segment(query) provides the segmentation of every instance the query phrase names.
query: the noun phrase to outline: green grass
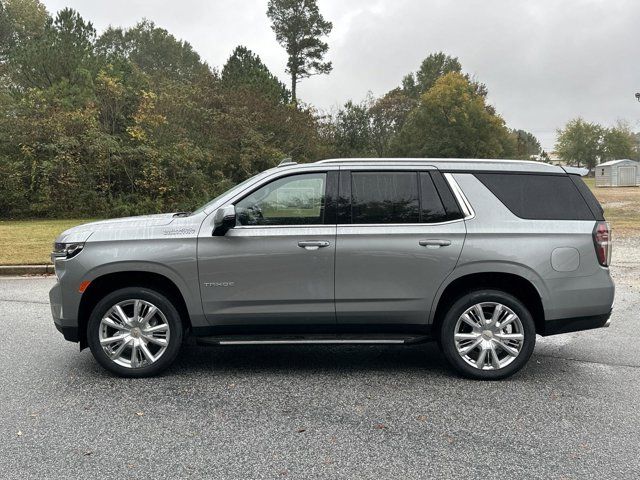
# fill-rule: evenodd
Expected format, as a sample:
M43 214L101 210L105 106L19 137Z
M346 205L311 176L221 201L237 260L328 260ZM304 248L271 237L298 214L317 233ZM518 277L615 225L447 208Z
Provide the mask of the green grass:
M34 220L0 221L0 265L33 264L40 264L51 263L50 256L54 239L61 232L69 228L93 220L85 219L70 219L68 220Z

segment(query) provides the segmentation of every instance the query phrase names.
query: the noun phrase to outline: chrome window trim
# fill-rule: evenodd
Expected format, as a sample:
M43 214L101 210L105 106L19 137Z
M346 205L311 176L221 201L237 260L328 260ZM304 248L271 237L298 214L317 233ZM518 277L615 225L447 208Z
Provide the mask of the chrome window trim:
M475 212L473 208L455 179L451 173L442 173L451 188L453 193L461 208L463 212L464 216L462 220L469 220L475 217Z
M423 227L443 225L451 224L464 221L467 218L461 218L442 222L422 223L396 223L374 224L324 224L292 225L267 225L255 226L251 225L245 226L238 226L234 227L234 230L239 229L258 229L281 228L306 228L339 227L353 227L357 228L364 227L371 227L375 228L386 227Z
M258 229L293 228L297 229L306 228L335 228L337 224L309 224L305 225L251 225L237 226L233 227L233 230L252 229Z
M374 227L378 228L383 227L423 227L443 225L451 224L463 221L466 219L464 218L457 219L441 222L435 222L429 223L425 222L421 223L397 223L375 224L337 224L338 227Z

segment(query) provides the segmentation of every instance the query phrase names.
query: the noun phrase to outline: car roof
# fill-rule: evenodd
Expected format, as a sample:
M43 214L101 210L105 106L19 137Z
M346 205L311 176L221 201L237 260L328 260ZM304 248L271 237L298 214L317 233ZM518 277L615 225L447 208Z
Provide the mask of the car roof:
M332 165L339 166L373 166L377 167L384 166L394 167L399 166L434 167L441 170L453 172L474 171L501 171L512 172L566 174L565 170L561 167L534 161L497 159L464 159L442 158L346 158L342 159L328 159L309 164L296 165L297 167L304 166ZM290 162L287 166L293 166Z

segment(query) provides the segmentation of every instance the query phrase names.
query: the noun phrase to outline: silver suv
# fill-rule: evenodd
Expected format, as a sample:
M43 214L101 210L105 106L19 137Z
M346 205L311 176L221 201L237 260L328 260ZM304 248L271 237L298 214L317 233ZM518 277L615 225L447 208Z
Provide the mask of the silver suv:
M343 159L300 165L288 162L250 178L193 212L143 216L88 223L63 232L56 240L52 256L58 281L49 294L54 322L66 339L90 348L98 363L118 375L136 377L156 374L172 364L188 334L203 344L311 344L315 343L410 344L436 339L450 365L464 376L483 379L502 379L521 369L533 352L536 334L547 335L607 326L614 299L614 286L609 273L610 233L600 206L575 169L521 161L431 159Z

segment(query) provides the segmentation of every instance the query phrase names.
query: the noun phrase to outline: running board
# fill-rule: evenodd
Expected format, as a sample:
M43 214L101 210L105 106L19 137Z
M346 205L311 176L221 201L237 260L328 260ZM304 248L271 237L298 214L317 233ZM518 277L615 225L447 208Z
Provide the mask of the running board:
M196 337L196 343L203 345L297 345L320 344L412 344L425 342L431 340L431 337L423 335L394 335L389 334L385 335L282 335L278 336L270 335L237 335Z

